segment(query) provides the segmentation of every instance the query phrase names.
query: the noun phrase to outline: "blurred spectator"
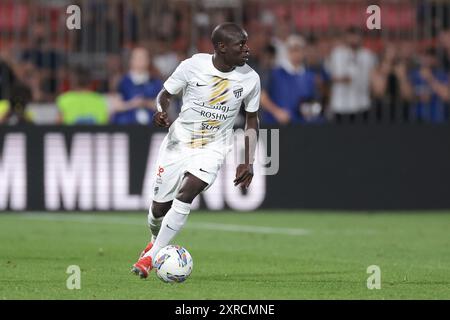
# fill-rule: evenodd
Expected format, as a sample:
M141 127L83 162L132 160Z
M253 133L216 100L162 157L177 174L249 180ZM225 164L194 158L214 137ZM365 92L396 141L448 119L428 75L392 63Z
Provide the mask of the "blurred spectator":
M271 44L267 44L262 50L259 55L259 60L253 55L251 55L248 64L257 72L260 77L260 80L262 88L266 87L272 71L275 66L275 61L276 51L275 47Z
M165 79L169 77L179 64L181 62L177 53L171 49L168 40L160 39L157 43L157 51L153 58L153 63L156 68L163 79Z
M310 71L304 66L305 42L303 38L292 34L287 40L287 49L288 59L284 61L282 66L274 69L271 74L266 86L263 90L261 97L261 105L263 108L262 118L265 123L273 124L274 123L286 124L290 122L296 123L305 122L314 122L320 120L321 107L317 100L317 91L314 73Z
M439 60L439 64L443 67L446 72L450 72L450 29L444 29L440 31L438 38L438 48L437 48Z
M89 73L87 70L81 67L78 67L73 69L70 74L71 80L71 85L73 89L58 96L56 101L60 114L58 122L65 125L94 124L100 125L107 124L108 120L108 112L105 98L101 95L89 89L91 81Z
M26 106L31 100L31 94L30 89L18 80L10 66L4 61L0 60L0 124L16 125L33 123L26 112Z
M317 38L311 35L307 41L307 45L305 49L305 62L306 68L314 74L315 82L317 90L318 96L319 101L322 107L328 106L329 98L330 76L325 67L324 61L326 54L324 54L324 48L322 48ZM321 113L325 113L324 111Z
M0 125L4 124L6 120L7 116L8 113L10 108L8 100L0 99Z
M40 80L36 85L42 90L40 98L43 100L49 100L53 99L58 89L58 69L63 65L63 56L51 43L49 37L48 30L51 26L41 17L31 28L32 33L29 44L22 54L21 59L23 63L28 64L28 68L30 73L37 71L39 74L33 79Z
M353 122L357 117L367 119L370 106L370 81L371 73L376 63L375 56L367 49L361 46L362 39L358 29L354 28L349 28L345 34L343 43L334 48L331 54L329 62L329 69L332 83L330 101L330 108L337 122Z
M413 96L412 117L420 122L430 122L439 123L448 120L448 103L450 99L449 85L449 79L448 74L439 66L435 48L429 48L420 55L419 66L410 73L410 81L413 88Z
M409 63L405 58L400 55L396 44L388 44L382 56L381 62L372 73L371 80L372 91L374 99L375 119L380 122L386 121L390 122L397 121L404 121L409 119L409 101L412 95L412 89L409 83L408 73Z
M346 9L364 12L365 4L352 0L343 0L342 7L302 0L293 7L292 3L244 1L239 9L224 2L218 7L209 4L174 1L74 0L82 9L82 29L66 32L65 20L66 14L55 1L9 1L10 13L14 13L14 19L2 21L2 30L5 36L0 38L0 57L12 71L23 92L31 90L34 121L54 105L57 94L71 89L69 65L80 64L92 67L92 89L104 93L114 114L113 123L149 124L153 113L154 99L162 84L155 78L165 79L184 58L198 51L212 50L209 37L211 26L224 21L241 19L249 35L249 44L252 49L250 65L259 73L264 90L262 100L265 104L263 112L266 121L283 123L322 120L321 114L335 114L338 121L351 122L358 118L393 122L414 119L421 121L441 122L447 119L446 78L442 71L450 75L450 2L421 0L413 4L406 0L395 1L395 5L388 5L390 13L385 17L382 34L374 31L366 34L363 39L354 29L346 33L343 44L331 50L336 40L335 34L353 22ZM316 37L308 40L302 51L304 61L299 69L290 67L287 39L298 28ZM149 57L136 59L146 61L143 73L138 66L124 77L123 55L139 43L150 50ZM434 67L417 68L417 51L426 46L436 46L437 60ZM0 94L0 115L10 111L10 97L13 89L7 75L2 75ZM274 93L270 97L269 88L278 86L273 79L281 79L282 70L293 79L280 81L291 89L288 94ZM295 82L308 83L306 75L314 74L314 98L308 98L308 87L299 93ZM374 55L360 45L362 40L380 53L381 63L376 67ZM300 108L291 106L297 98L303 102ZM384 46L385 40L392 41L393 45ZM426 60L420 56L420 67ZM320 104L303 103L311 100ZM174 107L171 117L176 116ZM44 123L53 123L53 118ZM276 65L278 73L273 70Z
M279 18L279 19L275 26L275 34L272 40L272 44L273 44L276 50L275 64L280 67L288 59L288 55L287 40L290 35L290 28L289 24L285 19Z
M434 37L437 35L439 28L449 28L450 26L449 16L450 12L450 4L448 1L436 0L432 1L428 0L418 0L417 5L417 25L420 26L419 31L420 36L425 37L430 36Z
M127 75L123 77L119 84L118 90L121 96L122 100L116 108L116 112L112 115L111 123L123 125L133 124L150 125L156 108L155 98L162 88L162 81L152 77L149 71L150 61L148 53L146 49L140 47L134 49L131 54L130 63L130 69Z
M78 5L82 8L82 23L83 27L75 33L71 34L73 37L73 44L76 50L89 53L100 52L116 53L120 52L124 38L124 29L128 31L127 35L132 37L135 41L135 31L136 18L134 14L133 3L135 1L130 1L123 5L119 1L113 0L106 1L90 0L72 0L72 3ZM119 16L119 12L122 12L123 16Z
M9 125L18 125L31 124L33 123L31 115L27 112L26 108L28 104L31 100L31 92L28 87L21 83L17 83L12 87L9 108L9 110L0 122L1 123L5 123Z
M108 93L116 92L120 82L123 76L123 72L122 63L120 55L114 54L109 54L106 58L105 72L99 83L98 90L99 92Z
M248 62L246 63L250 66L257 72L260 78L261 88L266 88L268 84L272 71L275 66L275 58L276 50L274 46L269 43L265 45L260 51L255 51L253 45L249 45L251 54ZM238 117L235 122L235 125L239 126L245 124L245 110L241 107L240 113Z
M2 59L0 59L0 100L9 100L11 93L11 88L12 86L15 81L15 76L13 71L11 67Z

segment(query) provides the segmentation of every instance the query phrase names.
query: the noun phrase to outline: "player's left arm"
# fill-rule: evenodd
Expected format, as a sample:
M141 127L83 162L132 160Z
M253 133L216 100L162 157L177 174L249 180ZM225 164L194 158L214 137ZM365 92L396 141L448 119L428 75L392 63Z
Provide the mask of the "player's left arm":
M251 183L254 173L253 169L254 157L256 149L258 139L259 131L259 124L258 111L254 112L246 112L245 139L245 159L243 164L239 164L236 170L236 177L234 181L234 185L237 186L239 185L244 188L248 188Z

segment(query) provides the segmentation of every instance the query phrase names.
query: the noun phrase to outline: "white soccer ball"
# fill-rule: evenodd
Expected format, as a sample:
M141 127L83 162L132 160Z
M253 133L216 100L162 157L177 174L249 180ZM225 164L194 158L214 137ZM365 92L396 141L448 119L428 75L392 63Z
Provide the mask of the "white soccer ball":
M168 245L162 249L158 252L155 258L154 267L156 271L158 278L165 282L172 283L176 282L179 283L185 281L190 275L193 269L193 260L189 252L184 248L180 246L174 245Z

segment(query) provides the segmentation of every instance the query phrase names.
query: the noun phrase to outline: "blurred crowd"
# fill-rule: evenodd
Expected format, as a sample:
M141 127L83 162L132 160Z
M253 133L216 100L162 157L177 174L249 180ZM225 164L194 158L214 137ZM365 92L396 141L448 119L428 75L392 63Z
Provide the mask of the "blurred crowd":
M48 18L44 14L33 21L26 39L11 46L0 38L0 124L58 123L67 125L82 124L150 125L156 108L155 99L165 80L182 60L197 52L212 52L209 35L213 26L225 21L236 20L234 11L230 9L209 12L207 8L196 8L194 14L189 2L167 1L169 7L159 8L164 13L154 17L144 26L139 21L141 12L157 12L151 6L158 2L135 2L125 8L122 1L102 1L82 1L89 6L81 31L71 31L68 37L52 35ZM399 31L384 38L381 32L349 25L342 27L337 32L306 32L282 17L289 13L273 14L271 10L256 10L254 3L249 2L252 7L244 8L242 23L248 31L251 56L249 63L260 75L262 88L261 103L261 121L270 125L338 123L449 123L450 89L450 29L447 23L447 11L442 16L440 28L429 27L429 33L419 34ZM179 102L174 102L171 117L176 118ZM116 21L119 10L127 18ZM47 112L47 121L40 121ZM101 17L96 16L95 12L102 12Z

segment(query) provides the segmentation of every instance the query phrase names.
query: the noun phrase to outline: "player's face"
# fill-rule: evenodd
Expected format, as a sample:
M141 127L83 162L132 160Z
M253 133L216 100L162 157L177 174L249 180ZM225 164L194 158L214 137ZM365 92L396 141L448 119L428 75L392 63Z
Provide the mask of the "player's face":
M244 32L239 35L234 36L229 42L227 46L226 57L227 62L231 65L236 66L243 66L248 61L249 55L249 48L247 44L248 37L246 32Z

